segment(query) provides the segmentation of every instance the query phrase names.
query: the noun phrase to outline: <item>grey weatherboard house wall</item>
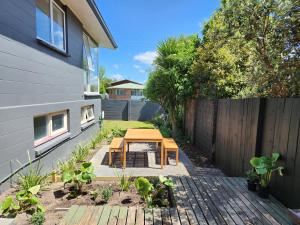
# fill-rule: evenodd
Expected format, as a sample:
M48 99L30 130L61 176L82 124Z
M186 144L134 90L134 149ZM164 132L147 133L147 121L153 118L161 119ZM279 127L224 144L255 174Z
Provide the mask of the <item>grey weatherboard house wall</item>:
M0 10L0 157L0 191L6 189L10 184L12 176L22 168L28 165L28 151L32 160L41 160L44 170L49 171L55 167L58 160L66 159L77 144L89 140L99 129L97 122L98 118L101 113L101 101L97 92L86 90L88 83L84 78L85 71L84 62L84 56L83 51L84 47L83 34L85 33L95 45L110 48L117 47L94 1L90 0L75 1L71 0L2 0ZM46 118L48 114L62 111L66 112L66 120L61 120L68 131L52 136L49 140L37 145L35 143L35 118L41 115ZM45 42L37 37L37 1L44 6L51 4L48 8L65 20L60 20L62 27L57 26L59 19L51 18L51 43ZM82 124L82 110L83 106L93 106L94 119ZM55 36L54 29L63 29L63 50L55 48L60 45L55 43ZM51 129L54 129L54 116L51 116ZM46 131L49 124L47 121Z

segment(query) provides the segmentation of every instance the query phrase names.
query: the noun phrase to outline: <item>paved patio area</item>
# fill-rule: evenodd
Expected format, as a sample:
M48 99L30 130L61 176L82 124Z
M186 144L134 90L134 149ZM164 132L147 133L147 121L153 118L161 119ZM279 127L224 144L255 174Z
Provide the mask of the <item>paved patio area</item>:
M127 154L127 165L125 171L125 175L136 176L155 176L162 175L167 176L172 176L189 175L188 168L191 164L191 163L185 154L181 150L179 153L179 163L176 167L175 157L172 153L168 154L168 162L166 166L162 169L160 167L160 151L155 149L157 145L148 143L131 143L130 146L130 150ZM108 166L108 145L101 148L94 156L91 160L95 168L95 173L97 177L108 177L115 176L116 171L121 174L122 170L120 159L120 153L113 153L113 166L111 167Z

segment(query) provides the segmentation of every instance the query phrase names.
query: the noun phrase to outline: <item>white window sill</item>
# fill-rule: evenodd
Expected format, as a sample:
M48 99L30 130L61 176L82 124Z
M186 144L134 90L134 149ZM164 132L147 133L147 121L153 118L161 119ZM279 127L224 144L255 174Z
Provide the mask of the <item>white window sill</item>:
M38 156L44 153L50 149L54 147L64 141L70 138L71 134L72 133L68 132L57 137L34 148L36 155L37 156Z
M95 119L92 120L81 125L81 129L82 131L88 128L96 123Z
M84 95L87 96L100 96L100 94L96 92L84 92Z

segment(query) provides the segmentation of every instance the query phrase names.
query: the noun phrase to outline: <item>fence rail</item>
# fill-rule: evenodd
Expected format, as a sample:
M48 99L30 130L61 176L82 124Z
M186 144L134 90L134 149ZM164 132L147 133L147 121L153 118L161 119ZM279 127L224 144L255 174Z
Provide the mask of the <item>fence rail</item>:
M191 100L186 104L185 117L185 131L200 151L204 151L215 155L216 163L228 176L243 176L250 167L249 160L254 156L269 155L273 152L281 152L281 161L285 168L285 177L276 177L271 185L273 194L286 205L292 207L300 207L300 200L299 196L300 182L300 98L287 98L275 99L254 98L237 100L229 99L223 99L214 101L206 100Z

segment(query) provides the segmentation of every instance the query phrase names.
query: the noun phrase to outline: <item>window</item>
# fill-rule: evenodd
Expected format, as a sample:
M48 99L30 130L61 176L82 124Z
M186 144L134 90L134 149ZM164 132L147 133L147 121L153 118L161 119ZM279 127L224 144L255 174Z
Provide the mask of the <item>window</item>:
M34 120L34 145L35 147L44 143L68 131L67 118L68 120L67 111L61 111L63 112L58 112L40 116L35 117Z
M143 96L143 91L138 89L133 89L135 90L131 90L131 95L134 96Z
M61 50L66 51L65 25L65 13L61 7L56 3L52 0L37 0L36 7L36 21L37 37L42 40L55 47Z
M92 105L88 106L85 106L81 108L81 124L84 124L94 119L94 106Z
M125 94L125 93L124 89L115 89L114 92L114 94L120 96L124 96Z
M85 87L84 91L87 92L99 93L99 88L98 90L99 85L98 74L98 48L97 44L93 42L91 38L87 35L83 33L83 44L84 42L83 49L83 59L84 77Z

